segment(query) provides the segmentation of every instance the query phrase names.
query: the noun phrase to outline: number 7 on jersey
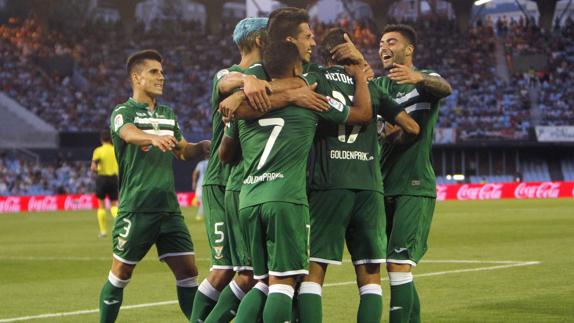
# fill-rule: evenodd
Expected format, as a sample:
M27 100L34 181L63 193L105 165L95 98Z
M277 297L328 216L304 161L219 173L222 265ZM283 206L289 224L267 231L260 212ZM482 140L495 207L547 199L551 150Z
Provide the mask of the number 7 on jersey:
M273 126L271 133L264 148L264 150L257 167L258 170L262 168L270 154L273 147L275 143L277 138L282 130L284 125L284 118L268 118L266 119L262 119L258 120L258 124L263 127L269 126Z

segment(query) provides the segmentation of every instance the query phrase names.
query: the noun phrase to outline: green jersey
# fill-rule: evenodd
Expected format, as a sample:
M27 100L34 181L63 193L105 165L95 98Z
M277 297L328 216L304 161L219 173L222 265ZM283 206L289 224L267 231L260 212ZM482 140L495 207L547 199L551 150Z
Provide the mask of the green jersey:
M288 106L282 109L273 111L256 120L240 120L239 125L239 135L243 156L244 169L245 173L240 195L240 209L267 202L285 202L308 205L306 191L306 175L308 155L311 148L316 127L320 119L329 121L337 124L346 122L349 111L349 107L335 100L329 99L330 110L321 113L293 106ZM245 72L259 78L269 80L262 64L254 64Z
M226 186L226 191L233 191L240 192L243 180L244 171L243 166L243 159L241 159L236 165L232 166L228 179ZM238 121L233 121L235 122L230 123L225 131L225 136L232 137L232 138L238 136Z
M373 81L381 91L389 94L420 126L420 134L414 143L399 145L383 142L382 151L381 166L386 196L409 195L417 196L436 197L436 179L432 164L432 157L431 153L432 145L433 129L438 117L440 99L427 92L423 89L409 84L400 85L386 77L379 77ZM424 73L434 75L439 75L429 70L419 70Z
M379 164L380 156L380 147L378 141L376 119L378 113L384 113L386 118L395 118L389 111L400 111L395 103L386 96L380 95L374 88L370 90L372 99L373 113L372 121L367 125L360 125L350 126L343 124L335 124L320 121L314 143L314 159L310 188L314 190L342 189L370 190L383 192L382 178ZM355 88L354 78L347 74L342 66L332 66L308 74L309 83L318 82L317 92L323 95L332 97L344 104L352 105Z
M179 205L175 191L172 165L173 157L172 152L164 152L152 146L144 147L127 143L119 137L119 131L125 124L132 124L144 132L157 135L173 135L179 142L182 138L175 114L171 108L163 105L157 105L154 112L149 111L146 104L139 103L130 98L128 101L115 107L111 116L110 128L116 157L119 167L118 180L119 178L120 200L119 208L120 212L157 212L180 213Z
M222 117L218 110L219 108L219 103L227 97L222 95L221 94L218 89L219 82L222 78L222 77L231 72L243 72L244 70L238 65L234 65L228 68L221 70L214 76L211 100L212 116L212 128L211 151L207 170L203 181L203 185L216 185L225 186L230 170L230 166L224 164L219 160L218 153L219 146L222 140L224 129L224 125L222 121Z

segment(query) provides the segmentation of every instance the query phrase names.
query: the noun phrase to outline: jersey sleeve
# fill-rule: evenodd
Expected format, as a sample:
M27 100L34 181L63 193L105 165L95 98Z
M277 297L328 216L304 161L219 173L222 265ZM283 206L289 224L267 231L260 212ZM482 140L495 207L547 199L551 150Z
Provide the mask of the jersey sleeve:
M92 160L92 161L96 161L100 159L101 158L100 155L100 149L98 148L96 148L93 153Z
M343 124L347 121L350 111L350 107L327 95L327 98L330 108L328 111L322 112L316 112L321 119L338 124Z
M118 106L112 113L110 124L110 128L112 132L119 135L119 132L122 127L127 124L133 124L134 120L134 114L129 111L127 107L123 106Z
M237 137L238 133L238 126L237 121L232 121L234 122L227 123L226 126L224 133L224 135L228 137L233 138Z

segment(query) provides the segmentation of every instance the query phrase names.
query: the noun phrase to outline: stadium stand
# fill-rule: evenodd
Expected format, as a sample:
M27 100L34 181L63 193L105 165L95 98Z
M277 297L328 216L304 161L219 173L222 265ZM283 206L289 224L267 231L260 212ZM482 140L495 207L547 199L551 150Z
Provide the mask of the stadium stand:
M564 180L569 181L574 181L574 159L562 159L561 162L561 167L562 173Z
M536 160L533 159L529 160L523 161L522 166L523 180L527 182L530 181L550 181L551 179L549 169L547 163L541 160Z

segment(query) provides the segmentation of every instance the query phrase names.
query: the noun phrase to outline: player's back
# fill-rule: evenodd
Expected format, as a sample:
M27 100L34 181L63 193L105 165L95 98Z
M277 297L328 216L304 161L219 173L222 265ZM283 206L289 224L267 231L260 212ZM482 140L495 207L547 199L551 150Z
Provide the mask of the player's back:
M98 161L98 175L103 176L118 176L118 165L117 161L115 157L114 147L109 143L103 143L100 147L96 148L94 152L94 157L93 159Z
M305 176L308 156L312 143L316 125L319 118L317 114L311 111L293 106L289 106L279 110L273 111L258 119L241 121L239 123L241 145L243 154L245 175L240 195L240 208L272 201L280 201L298 204L307 204Z
M373 102L373 121L364 126L358 125L333 124L329 122L319 122L317 133L314 144L315 159L313 164L311 186L311 190L339 189L337 188L375 190L382 191L382 180L379 165L380 153L376 129L376 118L378 102ZM353 105L355 86L353 77L347 74L342 66L332 66L315 72L317 78L321 78L317 90L320 94L331 96L346 105Z

